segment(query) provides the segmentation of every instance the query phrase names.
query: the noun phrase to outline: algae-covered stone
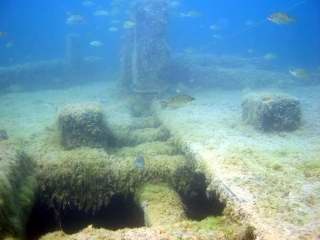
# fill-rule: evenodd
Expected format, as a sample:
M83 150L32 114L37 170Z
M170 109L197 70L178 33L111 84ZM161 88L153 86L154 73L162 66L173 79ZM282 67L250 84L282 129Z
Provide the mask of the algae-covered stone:
M8 144L0 143L0 240L7 236L21 236L24 230L28 215L33 203L35 189L36 185L34 175L34 163L25 153Z
M103 112L99 105L94 103L86 103L84 104L77 104L67 105L60 113L58 119L58 125L60 133L60 139L61 143L64 147L68 149L82 146L99 147L106 147L111 141L111 134L109 130L105 121Z
M299 100L291 96L283 94L271 93L261 93L259 94L250 94L243 99L242 106L242 117L244 122L248 124L252 125L257 129L265 131L289 131L296 130L301 124L301 113L300 104Z
M141 207L144 213L145 224L148 226L161 226L173 224L187 219L184 210L184 206L178 194L171 188L165 184L147 184L141 188L137 195L137 200Z

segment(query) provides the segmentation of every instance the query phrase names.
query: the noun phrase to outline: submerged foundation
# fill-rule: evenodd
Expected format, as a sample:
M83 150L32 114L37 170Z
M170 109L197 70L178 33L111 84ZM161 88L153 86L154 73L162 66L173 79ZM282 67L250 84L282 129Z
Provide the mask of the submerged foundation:
M255 239L243 237L254 233L251 229L227 216L226 203L218 197L217 193L207 192L210 177L202 164L184 155L176 141L154 116L150 115L134 122L125 129L111 129L116 140L111 147L99 148L80 146L72 149L66 148L61 144L58 128L47 129L43 134L33 139L33 145L25 148L34 165L34 171L32 175L35 179L31 196L28 200L29 205L23 205L29 217L20 222L16 222L9 226L4 226L3 236L31 239L79 239L83 236L91 238L99 236L103 239L124 239L120 236L126 235L126 239L143 239L138 236L152 236L158 239L212 239L213 235L219 239L227 239L241 237L238 239ZM11 212L9 218L21 218L19 214ZM136 136L134 141L129 137L124 136Z

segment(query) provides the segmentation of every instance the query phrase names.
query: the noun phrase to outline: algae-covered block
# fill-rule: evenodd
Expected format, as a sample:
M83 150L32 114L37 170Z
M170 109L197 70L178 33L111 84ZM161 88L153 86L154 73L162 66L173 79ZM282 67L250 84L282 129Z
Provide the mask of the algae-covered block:
M86 103L82 104L72 104L65 106L63 110L60 113L58 119L58 126L60 134L60 141L64 148L69 149L82 146L97 147L106 147L111 140L111 134L106 124L103 112L99 105L94 103Z
M33 204L36 186L35 176L34 172L35 166L34 162L22 151L7 143L0 143L0 240L10 236L15 237L19 237L25 231L24 227Z
M297 129L301 124L301 109L299 100L296 98L288 95L277 93L261 93L257 94L250 94L245 97L242 103L242 117L244 122L248 124L252 125L257 129L265 131L292 131Z

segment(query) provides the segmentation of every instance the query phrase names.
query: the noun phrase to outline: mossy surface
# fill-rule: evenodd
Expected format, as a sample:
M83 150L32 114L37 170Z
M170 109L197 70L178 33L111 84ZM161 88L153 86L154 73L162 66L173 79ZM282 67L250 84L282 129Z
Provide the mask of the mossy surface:
M144 211L145 223L148 226L161 226L173 224L181 221L187 219L184 210L184 206L178 194L171 188L166 184L146 184L137 192L136 196L137 200Z
M15 149L11 144L1 143L0 146L0 238L7 236L21 236L24 231L24 227L34 200L34 192L36 185L34 174L34 163L23 151Z
M96 211L103 206L107 205L114 194L133 194L141 184L148 182L165 182L180 192L187 188L190 184L192 179L192 174L195 170L195 165L190 163L184 156L175 154L174 147L164 142L154 142L141 144L134 147L127 147L110 150L108 154L103 148L91 148L83 147L71 150L65 150L60 146L55 133L48 132L47 137L41 136L38 140L34 142L32 150L34 158L37 159L38 167L39 195L41 195L41 199L49 205L59 210L68 206L75 207L81 210L90 211ZM144 165L142 169L135 165L135 161L138 155L144 156Z
M251 240L255 239L255 235L253 233L253 229L249 227L242 227L222 217L210 217L199 222L186 220L172 224L168 224L164 226L145 227L132 229L123 229L116 231L112 231L105 229L94 228L90 226L75 234L70 235L66 234L61 231L50 233L42 237L41 240L63 240L88 239L111 240L186 240Z
M106 123L102 109L98 104L92 103L84 103L82 104L74 104L65 106L63 110L60 113L58 119L58 124L60 136L60 141L63 147L67 149L75 148L80 146L99 147L106 147L111 144L113 138L111 132L108 128Z

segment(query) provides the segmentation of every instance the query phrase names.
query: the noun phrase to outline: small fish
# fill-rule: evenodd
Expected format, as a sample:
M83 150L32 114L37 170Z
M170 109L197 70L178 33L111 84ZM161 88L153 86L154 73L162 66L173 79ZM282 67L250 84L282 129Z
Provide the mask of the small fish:
M98 62L104 59L102 57L94 56L88 56L84 58L84 61L89 63L93 63Z
M109 12L105 10L98 10L94 12L94 16L101 17L109 16Z
M254 50L253 49L249 49L246 51L250 54L253 54L254 52Z
M104 45L101 41L95 40L96 41L91 41L89 44L90 46L98 48L98 47L102 47Z
M172 8L177 8L182 4L178 1L170 1L169 3L169 7Z
M307 71L305 69L301 68L295 68L293 69L289 69L289 73L294 77L296 78L305 79L309 77L309 75Z
M8 42L5 44L5 48L12 48L14 45L14 43L12 42Z
M244 26L250 27L254 26L255 23L251 20L246 20L244 24L246 25Z
M295 18L292 17L285 13L281 12L278 12L274 13L267 17L267 21L268 20L271 22L279 25L290 24L294 22L295 22Z
M79 15L71 15L67 18L66 23L68 25L76 25L83 24L85 22L83 16Z
M116 27L109 27L108 30L110 32L117 32L118 30L118 28Z
M6 130L2 129L0 129L0 141L7 140L9 138L7 133Z
M221 27L220 26L216 24L213 24L209 26L210 30L215 31L217 31L221 29Z
M221 40L223 37L219 34L215 34L211 36L213 37L213 38L217 40Z
M126 29L130 29L136 26L136 23L132 21L125 21L123 24L123 28Z
M134 161L134 164L135 168L136 168L140 170L144 170L145 166L145 160L143 156L141 155L139 155L139 157L138 155Z
M7 32L0 32L0 38L5 37L7 36Z
M177 108L182 107L189 103L190 102L195 100L196 99L190 96L185 94L180 94L180 93L164 101L161 101L160 103L163 109L164 108Z
M95 5L96 4L92 1L86 0L88 1L83 1L82 4L84 7L91 7Z
M181 18L193 18L200 17L201 15L201 13L197 11L191 10L192 11L185 12L181 12L180 15Z
M268 53L266 54L262 57L266 60L271 61L276 59L279 57L274 53Z

